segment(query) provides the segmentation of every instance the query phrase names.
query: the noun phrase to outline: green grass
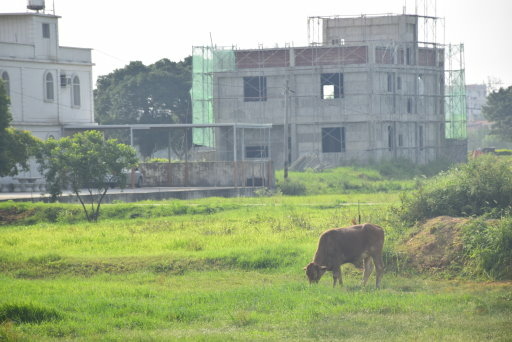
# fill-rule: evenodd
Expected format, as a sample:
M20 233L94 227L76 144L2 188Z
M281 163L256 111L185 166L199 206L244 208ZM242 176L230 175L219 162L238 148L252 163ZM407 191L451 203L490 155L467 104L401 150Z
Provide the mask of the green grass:
M44 321L34 324L21 324L11 328L18 334L30 340L152 340L186 339L193 340L312 340L318 338L329 340L347 339L360 340L457 340L464 341L491 340L506 340L510 335L510 320L512 313L510 285L465 284L386 276L383 290L376 291L371 287L362 290L354 274L349 275L345 289L330 288L330 281L324 280L317 286L308 286L301 272L266 272L231 270L192 272L182 275L170 275L144 272L118 275L100 274L90 277L65 277L32 280L1 277L1 297L25 301L30 300L57 312L61 319Z
M103 204L101 208L100 220L111 219L117 220L122 219L152 218L163 217L173 217L187 215L200 215L231 211L246 210L252 210L258 207L263 207L265 212L276 209L299 208L300 210L309 208L314 209L330 208L335 209L352 210L360 202L362 206L386 204L392 202L399 203L399 192L385 193L337 194L293 197L283 196L248 198L217 198L199 199L188 201L173 200L167 201L145 201L134 203L127 203L119 202L112 204ZM62 223L66 224L86 221L81 206L74 204L52 203L38 203L6 201L0 203L0 225L31 225L45 223ZM16 218L16 221L10 221L8 217Z
M339 167L341 168L327 169L319 172L311 170L304 172L289 172L288 180L295 184L302 184L307 195L330 194L344 194L367 193L392 192L414 189L415 183L412 179L412 176L407 179L394 179L392 175L384 176L376 169L359 167ZM282 170L276 172L277 186L283 190L284 176Z
M391 341L430 340L474 341L485 340L506 341L512 335L512 284L438 280L417 276L408 277L395 268L388 267L381 290L376 290L373 276L367 289L360 286L361 271L349 265L343 267L345 287L333 289L330 273L316 286L308 285L302 268L312 259L320 232L330 227L348 225L360 213L363 221L372 221L383 225L387 234L386 248L389 254L402 235L400 228L393 226L388 205L398 202L398 194L378 194L222 199L217 198L198 200L105 205L104 209L113 215L95 224L62 220L16 225L10 224L0 227L0 340L75 341L166 341L171 340L200 341L306 341L310 340ZM53 207L73 211L74 206L58 204ZM184 208L180 214L171 214L176 207ZM25 204L24 210L34 210L37 206ZM130 219L131 211L135 210L140 214Z

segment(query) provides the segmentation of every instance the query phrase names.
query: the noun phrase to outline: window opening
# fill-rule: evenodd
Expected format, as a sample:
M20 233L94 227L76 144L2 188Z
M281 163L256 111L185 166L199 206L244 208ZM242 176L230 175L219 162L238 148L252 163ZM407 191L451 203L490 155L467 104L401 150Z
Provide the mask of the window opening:
M393 148L393 130L392 126L388 126L388 148L390 152Z
M266 77L262 76L256 77L243 77L244 95L244 102L259 101L267 101L267 86Z
M250 186L259 187L264 185L263 178L261 177L253 177L251 178L247 178L246 181L246 186Z
M408 98L407 101L407 113L410 114L412 113L412 109L413 105L412 98Z
M420 96L424 95L424 86L423 75L421 74L419 74L417 80L418 78L418 93Z
M268 158L268 146L260 145L262 146L246 146L245 150L245 154L246 158L250 158L259 159Z
M393 92L393 73L387 73L387 91L389 92Z
M343 97L344 92L343 85L343 73L321 73L321 99L333 99Z
M42 26L42 32L43 38L50 38L50 25L47 23L43 23Z
M423 130L423 126L419 126L418 129L419 129L419 133L418 137L419 141L419 146L420 150L423 150L424 146L424 141L423 143L424 137Z
M72 82L72 103L74 107L78 107L81 105L80 90L80 82L78 76L74 76Z
M6 92L7 96L10 97L10 79L8 73L5 71L3 71L1 77L4 83L4 85Z
M345 127L330 127L326 128L322 128L322 153L328 153L345 152Z
M54 99L54 82L52 73L48 72L45 77L45 100L48 101L53 101Z

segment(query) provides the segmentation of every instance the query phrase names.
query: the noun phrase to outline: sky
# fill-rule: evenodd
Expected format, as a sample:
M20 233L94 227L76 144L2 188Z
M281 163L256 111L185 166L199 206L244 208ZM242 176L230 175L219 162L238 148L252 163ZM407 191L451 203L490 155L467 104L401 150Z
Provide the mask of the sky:
M512 86L512 19L512 0L385 0L360 0L356 1L334 0L303 1L297 0L260 0L253 2L234 0L200 0L192 1L146 0L142 1L128 0L46 0L46 11L61 16L59 23L59 44L63 46L93 48L93 79L123 67L131 61L141 61L147 65L164 58L177 62L192 54L192 47L210 45L249 48L284 46L288 44L295 46L307 46L308 38L307 17L319 16L404 13L437 16L438 42L464 44L466 79L466 84L501 82L501 86ZM0 0L0 13L26 12L27 0Z

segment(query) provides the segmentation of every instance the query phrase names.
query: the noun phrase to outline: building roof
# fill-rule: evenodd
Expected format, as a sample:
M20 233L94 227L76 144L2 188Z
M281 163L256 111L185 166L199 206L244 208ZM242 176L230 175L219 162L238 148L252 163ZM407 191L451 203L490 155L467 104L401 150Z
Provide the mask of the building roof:
M32 12L22 12L18 13L0 13L0 16L33 16L46 17L57 18L61 18L61 16L56 16L58 15L44 13Z

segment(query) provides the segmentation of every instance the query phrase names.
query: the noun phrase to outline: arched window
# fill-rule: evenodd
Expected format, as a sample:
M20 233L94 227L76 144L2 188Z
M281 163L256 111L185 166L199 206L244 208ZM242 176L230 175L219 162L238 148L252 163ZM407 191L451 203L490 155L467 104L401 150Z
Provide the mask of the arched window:
M72 80L72 105L75 107L80 107L81 103L80 92L80 81L78 77L79 76L74 76Z
M46 102L47 101L52 102L54 101L54 80L53 76L51 72L47 72L45 75L45 89L44 93Z
M7 96L10 97L10 81L8 73L5 70L3 73L2 71L1 77L4 83L4 85L6 92Z

